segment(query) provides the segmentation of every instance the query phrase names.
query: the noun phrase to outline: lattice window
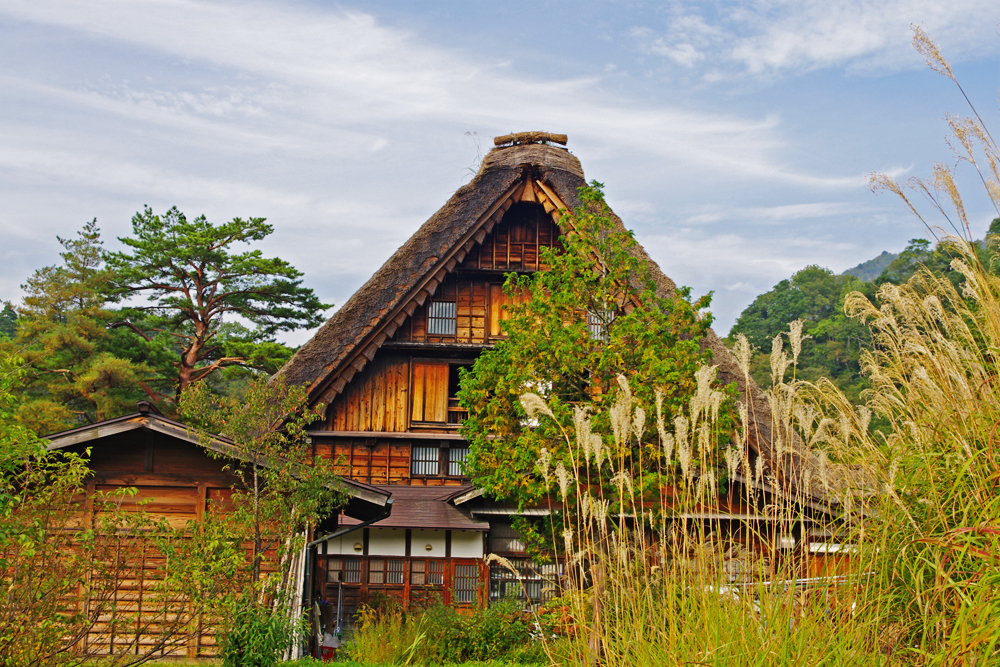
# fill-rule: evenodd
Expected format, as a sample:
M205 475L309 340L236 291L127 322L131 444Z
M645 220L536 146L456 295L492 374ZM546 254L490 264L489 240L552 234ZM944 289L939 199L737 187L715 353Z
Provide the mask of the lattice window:
M511 598L525 601L530 606L553 599L559 592L559 582L562 572L561 563L540 563L524 558L508 558L509 563L515 568L516 573L496 564L491 564L489 574L490 602Z
M587 317L588 329L591 340L606 341L609 339L611 325L615 318L614 311L606 309L596 309L598 310L589 311Z
M443 585L444 581L444 562L439 560L435 561L428 561L428 568L427 583L430 585Z
M510 525L497 524L491 525L489 541L491 552L510 553L524 553L526 549L524 543L520 534Z
M405 576L405 560L394 560L396 559L387 561L387 570L386 583L391 584L403 584Z
M456 303L452 301L430 301L428 309L428 334L452 336L456 334Z
M464 470L464 466L469 454L469 449L466 447L453 447L449 449L448 466L448 476L461 476L465 474Z
M344 583L361 583L362 575L362 559L358 558L345 559L344 578L343 579Z
M399 559L393 559L371 558L369 561L368 573L369 575L368 584L403 584L405 577L405 560Z
M452 590L454 601L460 603L470 603L474 602L478 585L479 569L478 565L470 565L456 564L454 567L454 574Z
M443 580L444 562L440 560L421 560L412 560L410 564L410 584L416 586L438 586L443 585Z
M413 447L411 451L411 474L416 475L435 476L439 474L439 447Z
M348 558L332 557L327 559L326 583L361 583L362 558Z

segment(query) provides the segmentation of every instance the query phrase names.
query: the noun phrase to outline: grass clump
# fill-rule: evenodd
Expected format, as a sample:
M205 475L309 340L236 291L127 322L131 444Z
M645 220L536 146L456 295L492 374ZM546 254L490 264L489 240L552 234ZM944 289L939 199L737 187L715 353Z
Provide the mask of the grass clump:
M515 600L505 600L485 608L466 613L439 602L424 609L407 612L396 606L378 611L370 607L363 607L358 616L359 623L343 653L346 658L364 664L393 665L438 665L501 660L506 664L530 665L545 662L546 657L541 645L533 636L533 622Z

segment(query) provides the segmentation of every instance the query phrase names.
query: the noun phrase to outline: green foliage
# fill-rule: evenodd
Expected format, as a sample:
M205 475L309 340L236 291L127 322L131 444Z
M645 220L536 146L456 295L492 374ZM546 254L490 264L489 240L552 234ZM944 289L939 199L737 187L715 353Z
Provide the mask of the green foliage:
M903 285L922 269L946 278L956 287L965 277L952 268L952 261L964 255L954 239L946 238L934 244L925 239L912 239L904 250L887 263L879 275L871 277L868 282L852 275L851 271L838 275L818 266L808 266L757 298L741 314L728 335L731 339L742 332L759 352L752 361L752 374L758 385L765 386L770 382L770 346L774 337L783 334L789 322L799 319L804 320L804 340L797 370L797 378L813 382L824 376L832 381L855 403L861 403L861 394L870 385L861 372L860 361L863 352L871 350L873 343L871 333L865 324L847 316L844 311L845 297L856 290L874 301L879 286L886 284ZM1000 217L993 221L985 240L967 244L981 266L992 273L998 270L997 242L1000 231ZM855 267L864 267L875 260Z
M530 302L508 307L510 319L501 322L507 338L479 356L471 371L462 374L459 399L469 413L461 428L472 449L467 466L474 483L491 497L527 506L544 500L551 482L535 463L541 458L569 469L586 469L594 483L609 483L605 473L611 468L594 461L571 461L563 444L563 432L572 429L577 411L593 410L600 421L601 432L609 434L607 411L620 374L630 378L637 394L648 405L660 404L663 419L671 420L688 401L695 388L694 373L711 355L699 345L712 317L701 311L709 305L709 296L692 301L686 288L667 296L659 296L652 276L631 235L615 229L598 184L580 191L585 206L562 219L573 232L561 238L562 250L543 252L542 261L552 268L529 276L509 275L504 288L509 295L531 294ZM644 475L660 459L659 449L637 441L625 447L606 437L599 449L652 490L659 486L655 475ZM557 418L536 423L518 400L528 391L542 397Z
M145 294L150 305L127 307L123 324L149 338L166 333L180 350L176 357L178 394L224 367L236 365L272 372L291 354L272 339L279 332L320 325L323 311L330 306L320 302L311 289L301 287L301 273L284 260L264 257L260 250L232 253L233 245L261 241L274 231L262 218L237 219L215 226L202 216L190 221L175 207L160 216L147 207L132 218L133 236L120 239L130 250L105 254L109 275L109 292L119 300ZM232 318L241 318L255 326L251 329L232 326Z
M222 667L271 667L277 664L293 639L295 627L288 617L260 607L249 600L242 600L242 604L231 620L230 627L222 644Z
M181 397L180 413L189 423L198 427L204 440L211 441L218 433L231 439L231 447L224 447L225 453L211 451L212 455L239 460L230 469L241 480L234 492L234 506L226 519L240 527L237 531L253 537L252 582L260 581L262 561L266 552L275 548L280 556L299 546L298 531L329 514L345 497L330 462L314 459L306 426L323 415L323 404L307 410L307 393L302 387L290 386L280 380L272 382L257 378L249 383L245 395L240 397L221 397L212 394L204 384L195 385Z
M899 256L897 253L890 253L884 250L880 255L876 257L861 263L854 267L843 272L846 275L853 276L863 281L869 282L875 280L884 270L889 264Z
M533 625L530 614L522 610L517 601L506 600L469 613L461 613L454 608L439 603L428 608L407 614L398 610L384 614L375 614L366 609L362 610L360 626L355 629L353 639L344 649L346 656L363 664L430 665L502 660L510 664L537 664L545 661L545 654L540 641L532 636Z
M856 289L873 296L875 287L850 275L834 275L830 270L810 265L777 284L772 290L760 296L742 312L729 334L731 338L741 333L761 352L753 359L752 374L759 386L770 385L770 351L773 338L784 333L790 321L804 320L803 332L804 338L796 372L797 378L814 382L823 376L832 380L856 402L860 402L860 393L868 386L861 373L860 360L862 352L871 348L871 334L865 325L844 314L844 298Z
M13 339L0 342L0 349L23 357L26 363L26 383L19 390L19 420L37 433L49 433L117 416L131 411L140 397L156 401L170 386L163 373L162 354L132 332L109 330L108 325L117 317L108 307L105 291L108 275L101 261L101 240L96 221L91 221L72 239L58 239L63 248L61 265L45 267L35 272L22 287L26 293Z
M85 480L90 474L86 456L69 452L47 452L43 442L17 421L14 409L17 384L25 373L19 359L0 355L0 573L4 573L0 594L0 663L13 667L31 667L56 664L75 665L91 661L113 637L117 654L95 658L107 667L141 664L166 649L182 646L197 633L203 616L216 617L222 613L238 570L235 565L246 561L237 538L221 533L210 520L198 530L176 529L139 511L124 508L121 501L136 490L122 488L117 494L91 494L92 511L85 512ZM141 618L120 605L120 592L149 577L146 560L153 554L164 557L153 582L146 581ZM88 635L95 641L82 646L79 641Z

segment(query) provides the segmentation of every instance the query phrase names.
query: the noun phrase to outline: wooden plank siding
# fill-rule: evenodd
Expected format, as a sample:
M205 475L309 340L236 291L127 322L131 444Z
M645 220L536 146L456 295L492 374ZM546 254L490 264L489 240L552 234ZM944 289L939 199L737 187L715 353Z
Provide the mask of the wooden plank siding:
M502 315L501 305L509 302L502 290L505 272L532 272L549 268L540 258L540 248L555 248L559 246L560 229L539 205L518 205L511 209L500 224L479 244L473 247L456 270L445 279L430 300L456 303L455 335L428 334L428 302L418 306L395 334L395 340L402 342L429 343L489 344L491 340L500 334L498 322Z
M532 202L512 205L501 222L465 255L464 260L445 277L431 297L416 305L365 367L354 375L327 409L327 417L318 428L328 432L373 433L372 437L314 438L315 455L335 461L337 474L369 484L461 485L462 478L424 476L414 477L411 473L412 446L435 446L434 442L379 438L379 433L454 433L464 413L454 398L458 366L470 364L479 350L486 348L502 335L499 322L508 317L505 305L524 302L527 297L509 297L502 289L506 271L529 273L550 268L541 261L541 248L558 248L560 230L543 207ZM434 301L454 303L454 333L431 335L428 319L430 306Z
M315 456L335 461L335 474L369 484L397 484L427 486L457 486L468 482L459 477L414 477L411 473L411 446L437 446L435 441L375 438L347 438L325 439L315 438Z
M127 512L141 512L155 520L164 519L173 528L182 528L201 522L208 511L227 512L232 506L232 488L239 480L224 468L230 461L212 458L201 446L147 430L133 430L104 437L92 450L89 463L92 474L86 485L86 498L81 498L81 519L70 523L82 523L83 527L98 525L102 516L100 497L112 500ZM120 652L140 627L145 629L138 641L140 648L152 646L159 640L165 603L178 604L179 600L164 601L157 589L168 563L148 540L122 535L120 552L128 556L109 572L113 579L104 580L113 597L106 613L102 613L82 642L89 652L104 653ZM194 658L215 656L218 652L218 642L210 619L197 619L198 636L168 646L168 654ZM264 571L274 571L276 553L265 558ZM99 583L101 574L96 569L88 578ZM134 493L118 493L125 488L134 489ZM251 544L242 545L249 557ZM167 609L167 619L172 618L173 610ZM73 451L85 447L73 445Z
M512 207L504 217L503 221L477 246L470 251L461 266L465 269L476 269L494 271L510 271L531 272L550 268L541 260L539 249L543 247L553 248L559 246L558 239L561 233L558 227L540 205L523 204Z
M403 432L408 428L407 410L409 389L410 361L408 357L383 353L379 355L358 374L332 404L328 412L328 423L331 430Z

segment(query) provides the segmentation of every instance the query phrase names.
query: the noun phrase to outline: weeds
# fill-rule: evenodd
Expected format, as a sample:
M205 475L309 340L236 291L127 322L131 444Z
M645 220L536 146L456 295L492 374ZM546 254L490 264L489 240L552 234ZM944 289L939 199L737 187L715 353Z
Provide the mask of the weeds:
M380 614L368 607L363 607L359 614L359 625L345 651L347 658L366 664L417 665L456 663L502 659L512 664L536 664L545 660L545 654L538 642L532 640L532 621L514 600L500 602L465 616L452 607L438 603L425 609L407 613L397 607Z

